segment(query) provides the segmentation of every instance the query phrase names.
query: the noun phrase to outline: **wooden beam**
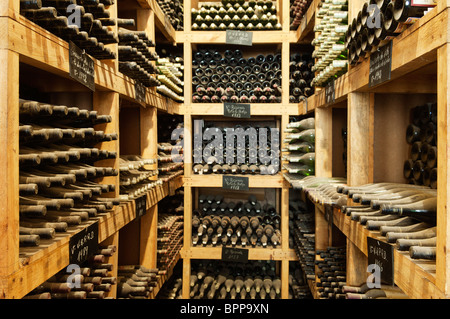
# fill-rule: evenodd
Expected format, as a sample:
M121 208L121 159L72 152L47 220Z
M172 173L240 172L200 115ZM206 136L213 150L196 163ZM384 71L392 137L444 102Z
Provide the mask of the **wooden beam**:
M19 138L18 134L19 122L19 58L18 54L7 50L0 50L0 63L3 67L0 73L0 93L2 102L0 105L0 147L2 156L0 156L0 195L1 200L0 209L0 298L9 298L9 290L12 288L5 278L19 269L19 214L18 210L19 206Z
M438 191L437 202L438 206L437 211L437 228L436 263L436 285L446 294L450 294L450 255L448 252L450 245L450 231L449 212L450 190L449 186L450 180L450 155L449 148L450 144L449 115L449 92L450 76L449 78L450 66L449 62L450 52L448 44L438 49L438 98L437 102L438 108L438 113L437 117L438 123L437 127L438 141L438 170L437 187Z
M373 156L371 156L373 152L373 104L369 93L350 93L348 96L348 115L347 119L348 123L347 140L347 183L351 186L356 186L372 182L373 178Z
M333 147L332 142L332 108L315 108L315 130L316 134L315 141L315 154L316 158L315 165L315 175L318 177L332 177L332 151Z

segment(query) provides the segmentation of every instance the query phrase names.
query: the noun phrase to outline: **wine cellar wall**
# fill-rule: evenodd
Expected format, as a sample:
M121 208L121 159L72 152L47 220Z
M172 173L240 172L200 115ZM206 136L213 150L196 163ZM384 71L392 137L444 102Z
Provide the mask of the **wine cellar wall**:
M0 299L373 299L378 298L409 299L449 298L450 293L447 220L448 157L447 150L449 5L447 1L361 0L189 0L179 1L123 0L7 0L0 2L0 61L4 67L0 73L0 143L4 156L0 156L1 201L0 212ZM393 268L380 289L367 289L373 241L381 242L390 255L389 267ZM86 232L96 235L83 252L72 249ZM72 289L67 280L75 265L82 287ZM79 25L67 9L71 3L79 17ZM237 252L245 254L242 260L230 261Z

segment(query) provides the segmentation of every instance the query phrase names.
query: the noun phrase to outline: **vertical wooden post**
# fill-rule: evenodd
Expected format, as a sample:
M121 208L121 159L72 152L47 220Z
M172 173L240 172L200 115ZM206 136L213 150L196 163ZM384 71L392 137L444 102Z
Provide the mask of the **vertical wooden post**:
M191 260L190 258L185 256L183 259L183 263L182 282L182 299L189 299L190 297L190 284L191 264Z
M282 62L281 66L282 70L282 80L281 86L283 89L282 100L282 104L285 106L289 104L289 80L290 76L289 73L290 51L290 45L289 41L285 40L282 44ZM284 126L283 129L285 128Z
M183 253L183 264L182 287L182 299L189 299L190 291L190 287L191 259L189 258L190 254L192 233L192 223L191 225L192 217L192 187L185 183L184 190L184 230Z
M97 111L99 115L110 115L112 119L111 123L101 124L96 126L96 130L103 130L106 134L113 133L119 133L119 94L115 92L97 91L93 93L93 110ZM115 159L107 159L99 161L94 164L97 166L112 167L119 171L119 141L111 141L109 142L101 142L100 148L107 151L116 152L117 156ZM115 191L105 194L105 197L119 197L119 175L115 176L109 176L102 178L101 183L106 184L115 184Z
M315 165L315 175L318 177L332 177L332 108L316 108L315 111L315 154L316 158Z
M367 93L348 93L347 142L347 184L350 186L357 186L373 182L373 153L374 99L373 94ZM367 257L349 240L347 240L347 284L358 286L365 282L367 278Z
M117 279L118 269L118 258L119 250L118 252L119 246L119 232L116 232L102 242L101 245L107 246L109 245L113 245L117 247L117 251L112 255L114 256L108 257L107 262L113 265L113 269L110 271L111 277L116 277ZM117 298L117 289L112 289L107 293L107 297Z
M19 266L19 167L19 138L18 134L19 120L19 54L8 50L0 50L0 64L4 66L0 72L0 92L2 104L0 102L0 146L1 150L0 163L0 199L0 284L0 298L8 298L8 291L13 287L9 287L7 277L11 274L18 270Z
M139 256L140 264L149 268L155 268L157 265L157 234L158 212L158 205L154 205L148 209L146 214L140 218L140 241ZM140 137L141 155L145 158L150 158L157 159L157 142L158 138L157 131L157 109L154 107L149 107L145 108L140 108ZM148 168L151 169L157 169L157 162Z
M373 182L373 106L373 97L368 93L348 93L348 115L347 122L348 126L347 141L347 182L349 186L356 186Z
M0 17L11 17L16 18L15 16L19 14L20 10L20 1L14 0L2 0L4 1L0 1Z
M195 7L194 6L194 1L188 0L184 0L183 7L184 12L183 21L184 25L183 26L183 31L185 34L191 32L191 27L192 23L191 18L191 8Z
M450 54L448 43L437 50L437 70L438 74L437 85L438 85L437 104L438 113L437 117L438 123L437 127L438 143L438 167L437 188L438 192L437 201L437 222L436 269L436 285L445 295L449 294L450 282L450 254L446 251L450 247L449 210L449 202L450 198L449 189L450 176L449 165L449 149L450 133L448 125L449 123L449 95L448 90L450 81L449 72L450 70L448 61Z
M282 31L285 33L289 33L290 29L290 6L288 2L284 0L278 0L278 9L281 14L279 15L281 19L280 24L281 22L282 27Z
M367 278L367 258L364 254L351 240L347 238L347 253L346 251L347 258L346 262L347 264L347 268L346 281L348 285L353 286L359 286L366 282Z
M288 299L289 295L289 261L288 259L284 259L282 260L281 261L281 299Z

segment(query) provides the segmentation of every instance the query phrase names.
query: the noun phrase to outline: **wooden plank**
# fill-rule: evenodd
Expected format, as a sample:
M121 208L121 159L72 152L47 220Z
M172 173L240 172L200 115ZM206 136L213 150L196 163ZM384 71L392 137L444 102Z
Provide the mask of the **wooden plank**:
M437 234L438 238L436 248L437 249L436 264L437 269L436 273L436 283L441 291L446 294L450 294L450 255L447 251L450 246L450 223L448 218L450 194L449 183L450 178L449 171L450 164L449 143L450 136L449 125L449 81L450 83L449 73L450 69L448 61L450 52L448 44L438 50L438 93L437 97L438 113L437 117L438 123L437 127L438 141L438 172L437 187L438 191L437 202L438 206L437 211Z
M114 92L96 91L93 95L93 110L98 112L99 115L110 115L113 120L109 123L96 125L94 129L103 131L105 134L118 133L119 131L119 94ZM95 166L104 167L111 167L119 171L119 158L120 154L119 149L119 140L114 141L103 142L96 146L100 149L112 152L116 152L117 156L113 159L107 159L95 162ZM104 197L117 198L119 197L119 175L115 176L107 176L98 181L100 184L110 184L115 185L115 192L106 193Z
M191 265L191 260L188 258L182 255L183 261L182 283L182 299L189 299L190 297L190 285Z
M264 248L258 247L254 248L249 246L248 251L248 260L286 260L286 255L281 248L270 248L268 247ZM218 260L222 258L222 246L210 247L200 247L196 246L184 251L184 256L190 259L211 259Z
M249 188L282 188L284 180L281 174L271 175L272 176L264 175L235 175L238 176L249 177ZM191 186L196 187L222 187L222 174L210 174L204 175L194 174L189 178L185 178L186 181L189 181Z
M346 281L348 285L353 286L360 286L367 281L367 258L362 252L352 241L347 238L346 263Z
M155 206L150 207L145 215L141 217L140 222L140 231L139 238L140 236L139 247L139 264L145 267L150 268L156 268L157 264L157 238L158 230L157 232L158 216L158 205L153 205Z
M1 202L0 207L0 249L2 252L0 255L0 298L11 298L10 290L13 288L4 278L19 269L19 215L18 211L19 203L19 167L18 163L19 145L19 137L17 133L19 125L19 89L18 85L19 77L19 55L8 50L0 50L0 62L3 66L0 76L0 93L2 102L0 106L0 145L2 156L0 156L0 182L2 186L0 189Z
M371 152L370 148L373 143L373 138L370 127L373 126L373 104L370 103L370 97L369 93L350 93L348 96L348 111L347 152L347 183L351 186L356 186L372 182L373 176L373 157L370 158Z
M116 246L116 252L111 256L107 257L105 263L113 264L113 268L109 273L111 277L115 277L117 278L118 269L119 239L119 232L116 232L111 236L107 238L107 239L100 243L100 245L105 247L109 245L113 245ZM116 290L115 287L105 294L109 298L116 298L117 296L117 288Z
M224 107L222 103L191 103L188 112L192 115L208 115L223 116L224 112ZM269 116L280 115L282 112L283 106L277 103L255 103L251 105L251 116L258 116L271 115Z
M15 0L4 0L0 2L0 17L10 17L14 19L16 19L19 14L20 10L20 2Z
M332 177L332 151L333 147L332 142L332 108L315 108L315 130L316 134L315 141L315 152L316 156L315 167L315 175L319 177Z
M200 44L226 44L226 31L196 31L189 34L184 33L184 38L181 33L179 39L177 33L177 41L182 42L191 41L189 42ZM267 44L271 43L275 44L278 43L289 42L289 34L282 31L263 31L259 32L253 32L252 44Z

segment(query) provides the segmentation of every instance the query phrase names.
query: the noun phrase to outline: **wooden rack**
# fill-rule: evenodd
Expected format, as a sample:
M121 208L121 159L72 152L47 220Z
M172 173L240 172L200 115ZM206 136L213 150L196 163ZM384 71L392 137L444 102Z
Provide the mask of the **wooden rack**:
M326 104L324 90L319 90L305 102L290 105L286 89L279 104L252 104L252 117L276 117L283 129L289 121L289 116L314 114L316 121L316 177L344 176L350 186L382 181L403 181L398 168L404 153L399 144L403 143L406 113L412 107L434 96L438 105L438 237L436 263L416 261L397 251L394 256L394 283L412 298L448 298L450 286L450 270L446 250L450 242L448 227L448 182L449 178L447 145L450 140L450 135L447 129L449 72L449 0L439 0L436 8L393 40L391 79L383 84L368 88L369 59L352 68L335 82L335 102ZM4 67L0 75L0 90L3 102L0 107L0 147L4 156L0 157L0 176L2 200L0 209L0 298L20 298L69 264L68 247L69 238L89 225L71 229L67 234L35 251L18 249L18 175L19 78L19 70L23 68L55 81L49 85L40 85L41 89L68 97L88 92L69 76L69 44L20 15L19 0L0 1L0 61ZM184 1L184 31L174 31L155 0L126 0L136 9L137 27L155 36L155 26L168 43L183 45L185 69L184 106L156 93L156 89L147 89L144 103L137 102L134 81L117 71L117 61L95 61L95 92L91 94L87 103L100 113L112 115L113 121L104 128L108 132L117 132L126 125L119 120L119 110L128 108L138 110L134 121L140 124L139 135L122 136L108 146L119 153L121 139L136 139L138 150L142 156L156 158L156 129L158 112L184 115L185 130L192 134L192 118L201 116L223 118L222 104L195 104L191 103L192 49L199 44L225 45L225 31L191 31L191 8L198 6L198 0ZM156 266L156 240L157 202L181 186L185 186L184 245L180 255L183 260L183 298L189 298L190 259L221 259L220 248L191 247L192 196L197 188L208 187L221 188L221 175L200 176L192 174L192 163L186 161L184 175L155 188L147 194L147 212L135 226L136 211L134 202L123 203L112 212L97 218L99 226L99 242L119 244L125 240L137 241L125 230L126 226L137 227L141 230L137 240L140 245L136 256L126 256L148 267ZM322 243L330 242L328 227L343 233L347 246L347 280L349 285L359 285L366 281L367 254L366 237L378 237L377 232L369 232L337 211L333 211L333 226L323 222L323 207L316 205L316 222L324 227L317 227L316 235ZM277 4L282 30L253 32L253 43L277 45L282 54L282 88L289 88L289 56L293 45L307 43L314 37L313 29L319 0L312 2L297 31L289 31L289 8L286 1L278 0ZM282 247L275 249L249 249L249 259L273 259L281 262L282 298L287 298L289 261L297 260L295 254L288 246L288 217L289 185L280 174L273 176L249 176L249 188L268 187L280 190L282 237ZM339 129L346 126L348 130L348 155L346 176L337 154L343 150L338 142ZM350 0L350 17L355 16L362 5L363 0ZM192 159L192 140L184 139L185 159ZM120 13L115 5L109 8L115 16ZM160 279L160 285L170 276L170 271Z
M0 74L1 97L3 102L0 107L2 116L0 126L2 156L0 160L2 185L0 193L3 199L0 205L0 247L2 251L0 258L0 298L9 299L21 298L52 276L69 265L69 239L93 223L98 222L98 243L113 244L120 250L119 244L129 237L124 227L134 224L141 228L140 238L125 245L137 247L137 263L150 268L156 267L157 203L165 197L172 195L183 183L183 176L178 176L155 187L146 193L146 213L138 219L134 201L123 202L112 210L88 221L77 227L70 227L68 232L58 236L53 240L42 240L40 246L35 248L19 248L18 180L19 172L18 158L19 150L19 83L39 78L34 84L40 90L52 95L52 99L62 103L76 97L81 103L73 106L95 110L102 114L112 116L112 122L100 128L107 133L120 132L119 140L102 144L99 148L117 152L117 159L120 154L126 154L126 148L119 147L121 141L125 139L136 141L135 154L157 160L157 125L158 113L181 114L183 106L157 93L155 88L147 88L144 103L136 101L135 81L119 72L117 60L100 61L95 59L95 92L90 91L71 78L69 72L69 44L20 15L20 1L8 0L0 3L0 23L4 31L0 37L0 60L5 66ZM151 38L155 39L155 25L170 43L174 39L174 30L164 22L161 10L155 1L139 1L129 0L126 4L131 5L134 11L137 29L146 31ZM135 115L132 121L139 124L137 132L129 131L125 122L119 123L119 113L122 109ZM116 192L106 194L117 198L119 193L119 176L100 182L116 185ZM108 8L112 17L121 17L117 2ZM158 287L151 295L152 299L169 275L158 278ZM119 160L107 163L98 163L119 168ZM113 275L117 275L118 256L113 261L114 268ZM117 51L117 43L110 48ZM111 296L116 297L115 289Z
M299 114L315 114L316 124L316 177L346 177L348 185L355 186L376 182L406 182L402 175L402 164L406 157L405 134L409 109L426 101L437 101L438 109L438 179L437 256L435 262L411 259L408 254L394 250L394 283L408 296L415 299L448 298L450 285L449 276L448 254L445 249L449 243L448 230L448 148L449 134L447 129L448 101L448 50L449 2L439 0L437 6L417 22L392 41L392 56L391 79L377 86L369 87L369 59L349 69L349 71L335 81L335 103L325 103L325 90L319 90L307 100L308 110ZM345 236L347 248L347 284L358 286L366 282L368 276L367 269L367 237L383 239L378 232L370 231L335 209L332 226L324 219L325 207L316 203L316 223L324 227L316 227L316 240L332 245L332 234L340 232ZM347 127L347 174L343 173L340 154L343 150L339 142L342 127ZM361 8L364 1L349 1L349 22L353 19Z

